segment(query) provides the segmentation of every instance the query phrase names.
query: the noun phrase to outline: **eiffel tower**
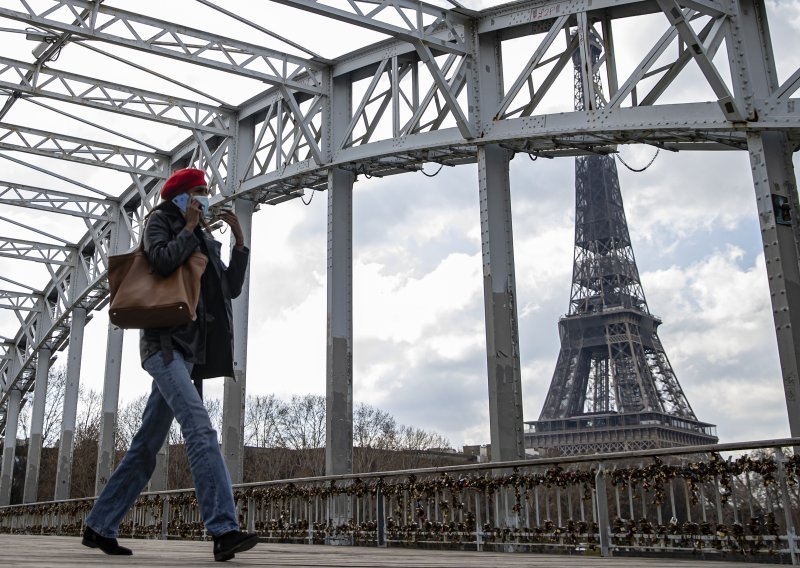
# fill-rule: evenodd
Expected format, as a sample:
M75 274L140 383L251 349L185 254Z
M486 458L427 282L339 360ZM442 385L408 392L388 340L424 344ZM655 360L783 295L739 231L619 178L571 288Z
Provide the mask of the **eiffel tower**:
M526 446L553 455L571 455L717 443L714 425L698 421L675 375L657 333L661 320L649 312L634 256L624 210L615 161L611 155L590 155L575 158L576 189L575 240L573 274L568 314L558 321L561 347L551 384L539 420L526 423ZM605 105L597 68L602 49L598 35L590 28L587 57L592 67L594 109ZM585 90L580 53L573 56L575 83L575 109L583 111Z

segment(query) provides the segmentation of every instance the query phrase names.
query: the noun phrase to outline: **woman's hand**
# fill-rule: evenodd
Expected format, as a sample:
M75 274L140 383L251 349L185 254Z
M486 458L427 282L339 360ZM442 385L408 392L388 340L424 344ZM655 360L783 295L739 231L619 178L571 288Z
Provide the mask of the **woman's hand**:
M192 233L199 223L202 215L200 203L193 199L189 199L186 210L184 213L185 223L184 229L191 233Z
M240 248L244 246L244 235L237 216L232 211L224 210L219 213L218 218L227 224L231 230L235 240L235 247Z

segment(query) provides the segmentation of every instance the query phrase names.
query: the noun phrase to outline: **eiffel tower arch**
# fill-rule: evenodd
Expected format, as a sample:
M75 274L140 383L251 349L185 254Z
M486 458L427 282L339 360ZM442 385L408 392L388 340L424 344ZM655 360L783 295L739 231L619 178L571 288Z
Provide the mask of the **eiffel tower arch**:
M526 446L564 455L607 452L716 443L715 426L698 420L679 383L658 335L659 318L650 313L640 279L629 234L614 156L589 155L575 157L575 236L573 274L568 314L558 322L561 346L552 380L538 421L527 422ZM593 73L593 91L584 92L582 58L575 54L575 109L601 108L605 105L599 75ZM602 53L600 41L590 28L589 57L585 59L596 65Z

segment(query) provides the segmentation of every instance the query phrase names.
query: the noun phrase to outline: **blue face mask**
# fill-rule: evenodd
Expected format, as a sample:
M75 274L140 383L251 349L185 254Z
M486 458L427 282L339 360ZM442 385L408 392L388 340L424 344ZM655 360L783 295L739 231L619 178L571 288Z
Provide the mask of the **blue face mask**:
M201 212L203 217L208 217L209 205L209 198L206 196L201 196L197 195L192 198L199 203L201 208Z

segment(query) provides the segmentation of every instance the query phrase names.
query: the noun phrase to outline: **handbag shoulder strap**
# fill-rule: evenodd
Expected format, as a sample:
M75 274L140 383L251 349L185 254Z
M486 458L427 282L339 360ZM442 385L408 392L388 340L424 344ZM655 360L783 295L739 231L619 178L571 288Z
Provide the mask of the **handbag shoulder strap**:
M160 210L154 207L144 218L142 224L142 228L140 232L140 236L139 241L138 250L144 251L144 237L150 218Z

